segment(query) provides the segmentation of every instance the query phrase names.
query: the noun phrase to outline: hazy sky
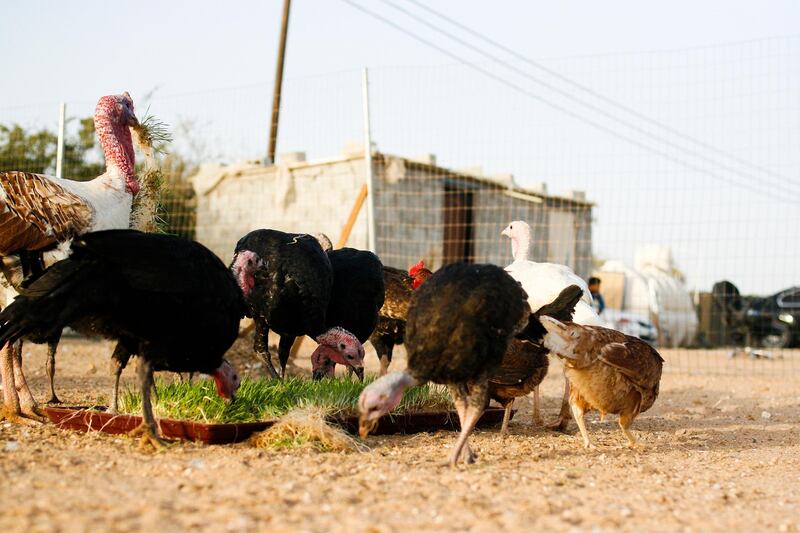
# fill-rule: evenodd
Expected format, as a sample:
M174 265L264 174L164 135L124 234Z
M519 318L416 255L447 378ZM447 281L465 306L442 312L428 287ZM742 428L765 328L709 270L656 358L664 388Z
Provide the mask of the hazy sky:
M505 84L477 72L366 15L340 0L293 0L286 68L287 82L279 150L302 149L320 157L334 155L345 142L360 135L359 68L373 68L374 129L379 148L406 156L433 151L446 166L482 165L487 172L513 172L522 185L544 180L555 193L581 188L597 203L594 244L597 255L631 261L636 247L651 242L671 245L679 267L688 274L690 286L706 289L716 280L727 276L746 291L767 292L800 283L798 204L800 197L800 1L674 1L534 2L434 1L428 5L504 45L679 131L740 158L695 159L669 145L685 140L679 135L660 133L657 141L597 115L468 49L448 41L379 0L352 0L501 78ZM128 90L136 97L158 87L152 109L171 120L196 119L196 136L213 145L206 151L232 159L262 157L282 2L209 2L195 1L77 2L4 0L0 5L0 72L0 121L52 126L57 102L66 100L75 116L89 114L98 95ZM508 82L580 116L570 116L508 86ZM580 119L589 119L651 149L647 149L596 129ZM563 84L494 49L517 69ZM392 0L406 9L425 14L415 4ZM487 47L469 36L460 35L477 46ZM677 156L692 166L674 164ZM650 127L634 118L636 128Z

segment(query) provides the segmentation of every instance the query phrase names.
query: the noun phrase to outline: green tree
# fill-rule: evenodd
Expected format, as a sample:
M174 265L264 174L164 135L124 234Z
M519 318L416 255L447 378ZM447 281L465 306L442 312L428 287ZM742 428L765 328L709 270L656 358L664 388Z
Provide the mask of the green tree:
M16 124L9 126L0 124L0 170L16 170L37 173L44 173L50 171L55 165L57 136L51 132L44 129L34 132L28 133L20 126Z
M57 149L57 134L46 129L30 132L15 124L8 126L0 124L0 171L14 170L34 173L51 174L55 172ZM64 146L63 177L82 181L92 179L105 171L101 153L92 158L92 152L98 152L95 140L93 118L81 119L77 136L66 137Z

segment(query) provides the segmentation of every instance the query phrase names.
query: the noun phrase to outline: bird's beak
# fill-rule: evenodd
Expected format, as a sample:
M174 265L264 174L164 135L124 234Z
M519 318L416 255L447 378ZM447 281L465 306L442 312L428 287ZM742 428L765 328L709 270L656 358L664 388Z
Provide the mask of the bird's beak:
M509 229L507 228L506 228L501 232L501 236L511 237L511 233Z
M378 419L369 419L365 416L362 415L359 419L359 435L362 439L367 437L370 432L374 431L378 423Z
M353 368L353 370L354 374L358 377L359 381L363 382L364 380L365 370L363 366L361 367L357 367Z

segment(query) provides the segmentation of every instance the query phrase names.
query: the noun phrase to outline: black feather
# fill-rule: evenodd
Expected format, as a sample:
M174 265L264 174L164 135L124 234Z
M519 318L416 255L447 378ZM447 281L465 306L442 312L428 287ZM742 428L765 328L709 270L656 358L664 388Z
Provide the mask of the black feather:
M40 341L50 338L64 327L77 322L89 321L98 333L110 338L125 339L138 345L139 355L146 358L155 368L180 372L210 372L221 365L223 355L238 335L238 325L244 309L240 291L228 269L216 256L202 245L173 236L142 233L130 230L111 230L87 234L73 243L70 257L53 265L27 287L15 301L0 313L0 343L25 337Z
M246 250L252 251L265 261L265 265L255 273L255 285L247 300L252 316L262 318L273 331L281 335L301 336L308 335L313 338L325 331L326 318L333 282L333 272L330 261L315 238L306 234L294 234L268 229L260 229L249 233L238 241L235 252Z
M414 294L408 313L405 342L408 353L408 370L416 379L448 384L458 384L483 379L491 371L499 366L510 339L524 324L530 311L525 293L514 279L498 266L457 263L442 268L430 277Z
M550 303L543 306L529 317L527 326L522 332L517 335L517 338L537 343L545 336L546 330L537 317L544 316L549 316L561 321L571 321L575 307L582 297L583 293L582 289L576 285L570 285L561 291L557 297Z
M347 248L327 252L333 271L333 283L330 302L328 307L326 322L327 327L339 326L356 336L361 343L366 342L374 330L378 321L378 314L384 302L385 292L383 273L383 265L376 255L371 252Z

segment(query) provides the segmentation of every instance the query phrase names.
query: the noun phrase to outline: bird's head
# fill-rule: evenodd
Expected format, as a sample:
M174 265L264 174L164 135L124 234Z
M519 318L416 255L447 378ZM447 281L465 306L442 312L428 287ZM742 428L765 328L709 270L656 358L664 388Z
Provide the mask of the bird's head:
M135 154L132 141L131 128L139 126L139 122L134 112L133 102L129 94L126 92L120 95L101 96L96 106L94 118L95 129L109 167L116 167L125 178L127 190L132 195L136 195L140 189L140 185L136 177L135 166Z
M419 262L411 266L408 271L409 276L412 278L412 288L416 289L429 278L433 274L430 270L426 268L423 260L420 260Z
M379 419L399 405L405 389L412 384L408 375L404 372L394 372L384 376L367 386L360 395L358 404L359 414L359 434L363 439L376 427Z
M363 380L364 372L364 348L361 342L351 333L340 327L333 327L320 335L315 339L320 345L331 349L325 353L334 363L346 365L352 367L361 380Z
M507 237L511 240L512 250L512 255L514 259L523 258L517 256L521 252L527 254L530 241L531 230L529 225L525 222L521 220L516 220L508 224L500 234Z
M577 325L570 323L564 323L554 318L547 316L540 316L539 319L547 332L542 341L545 347L558 356L569 358L575 354L581 339L581 331Z
M264 265L264 260L255 253L249 250L242 250L235 253L231 266L231 270L244 296L247 298L255 285L255 272Z
M101 97L96 105L95 116L95 121L105 119L114 124L130 127L138 126L139 122L134 112L134 106L133 101L129 93L125 92L119 95L110 95Z
M235 369L227 360L223 359L222 364L212 373L215 383L218 395L223 398L233 401L235 398L235 394L239 387L241 382L240 376Z

